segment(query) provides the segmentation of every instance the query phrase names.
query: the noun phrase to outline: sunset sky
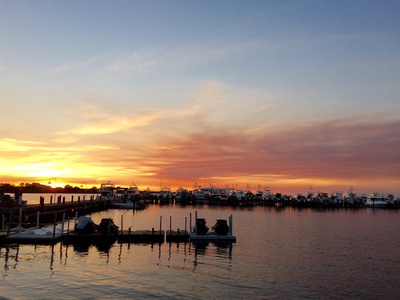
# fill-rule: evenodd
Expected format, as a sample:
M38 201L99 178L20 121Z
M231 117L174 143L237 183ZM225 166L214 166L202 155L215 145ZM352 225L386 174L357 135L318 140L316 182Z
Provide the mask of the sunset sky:
M311 185L314 191L347 191L351 185L357 193L384 192L400 195L400 1L321 1L317 0L273 1L190 1L12 1L0 0L0 88L1 110L0 145L0 183L48 183L51 177L62 187L66 184L96 186L108 181L125 187L134 182L141 188L167 186L172 188L214 185L256 189L270 186L273 192L305 193Z

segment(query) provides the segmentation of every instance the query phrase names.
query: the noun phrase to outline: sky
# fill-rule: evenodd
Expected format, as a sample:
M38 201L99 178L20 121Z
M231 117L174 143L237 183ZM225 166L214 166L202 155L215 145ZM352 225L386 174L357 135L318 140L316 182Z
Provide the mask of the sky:
M0 0L0 90L1 112L0 141L0 183L34 183L99 187L104 181L127 187L134 183L140 188L180 187L215 186L256 190L270 187L274 193L305 193L312 188L314 192L347 192L351 186L357 193L400 193L400 1L251 0L111 1L94 0L80 1L12 1Z

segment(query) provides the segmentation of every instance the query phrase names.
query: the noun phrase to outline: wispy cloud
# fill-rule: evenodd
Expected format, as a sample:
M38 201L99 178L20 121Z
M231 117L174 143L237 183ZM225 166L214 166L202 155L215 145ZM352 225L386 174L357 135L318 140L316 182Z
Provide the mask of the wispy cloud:
M50 69L50 73L57 74L65 73L73 71L77 71L90 67L97 65L101 61L100 57L94 57L83 61L77 62L72 62L63 64L56 67L51 70Z

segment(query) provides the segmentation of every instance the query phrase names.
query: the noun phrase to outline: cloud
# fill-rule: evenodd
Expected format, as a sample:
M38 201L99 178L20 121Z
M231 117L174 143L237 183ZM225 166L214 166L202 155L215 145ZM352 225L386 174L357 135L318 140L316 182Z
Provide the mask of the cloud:
M396 150L400 148L400 121L382 122L371 124L365 120L338 119L316 123L297 124L280 130L268 132L258 136L250 136L236 132L225 131L205 132L189 136L184 139L172 141L156 153L157 157L169 162L162 171L166 174L176 174L180 172L193 178L214 176L224 178L229 177L246 176L251 177L255 174L263 174L264 178L271 176L281 176L288 179L305 178L324 178L328 180L351 180L351 178L366 178L379 177L391 178L400 176L400 160Z
M50 73L57 74L65 73L73 71L78 71L93 66L97 64L101 61L100 57L94 57L86 60L85 61L75 62L66 63L62 65L56 67L51 70L50 69Z

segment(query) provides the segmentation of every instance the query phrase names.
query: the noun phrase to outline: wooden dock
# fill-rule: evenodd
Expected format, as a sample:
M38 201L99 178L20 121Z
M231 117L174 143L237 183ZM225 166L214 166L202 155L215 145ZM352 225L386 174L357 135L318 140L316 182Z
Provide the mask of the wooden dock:
M166 240L168 243L173 242L189 242L190 240L190 235L188 231L186 230L180 230L178 229L177 231L173 230L167 230L166 233Z
M102 234L98 233L84 234L75 233L74 231L67 233L62 236L62 242L67 245L72 244L84 244L88 245L92 244L96 245L97 244L114 244L117 239L118 235L116 234Z
M197 228L198 224L197 210L195 213L195 222L194 231L190 233L190 240L193 241L208 241L219 242L217 241L226 242L236 242L236 236L233 235L233 217L231 214L229 217L229 232L226 232L226 234L219 234L215 232L207 232L203 233Z
M219 235L213 232L207 232L206 234L202 235L198 235L194 233L190 234L190 240L193 241L209 241L213 242L218 241L236 242L236 236L230 235L231 234L225 235Z
M141 230L129 231L131 230L125 231L121 231L117 237L118 243L164 243L165 235L165 234L164 230L157 230L151 229L153 230Z
M55 218L59 222L65 212L66 217L73 217L77 214L82 215L89 214L95 212L109 209L111 206L111 201L91 199L92 200L79 201L75 201L47 204L40 204L24 205L8 207L0 207L0 216L3 227L0 229L4 229L4 225L11 227L18 225L26 227L31 227L36 226L38 217L40 217L40 222L43 224L53 223Z
M2 241L3 243L14 244L55 244L62 240L63 236L62 231L58 228L54 228L45 227L41 228L31 228L20 231L10 231L4 234Z

